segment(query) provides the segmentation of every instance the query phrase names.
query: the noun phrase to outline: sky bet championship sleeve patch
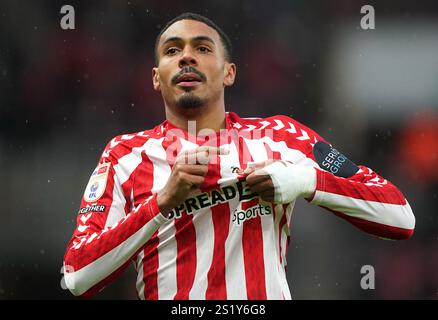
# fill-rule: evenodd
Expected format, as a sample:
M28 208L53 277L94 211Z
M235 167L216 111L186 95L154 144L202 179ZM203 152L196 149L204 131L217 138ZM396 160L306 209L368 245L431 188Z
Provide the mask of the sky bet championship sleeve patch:
M97 166L97 167L93 172L91 176L85 191L84 196L84 200L88 202L94 202L98 200L103 194L105 190L106 186L111 163L104 163Z

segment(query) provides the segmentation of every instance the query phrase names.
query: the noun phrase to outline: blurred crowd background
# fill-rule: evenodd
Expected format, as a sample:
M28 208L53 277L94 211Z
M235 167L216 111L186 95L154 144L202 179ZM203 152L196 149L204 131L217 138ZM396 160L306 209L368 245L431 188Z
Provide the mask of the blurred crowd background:
M387 241L370 236L320 208L299 200L294 212L288 258L288 277L293 299L438 299L438 293L438 142L438 1L355 1L347 0L325 1L235 1L213 0L179 1L136 0L124 1L7 1L0 5L0 299L73 299L72 295L60 287L62 261L66 246L75 227L79 202L90 175L105 145L113 136L151 128L165 119L161 96L152 89L153 45L161 26L179 13L191 11L206 15L223 28L232 39L237 67L237 83L226 91L226 109L248 117L286 114L311 127L356 163L367 165L397 185L404 193L412 207L417 221L415 234L407 241ZM133 267L94 299L136 299ZM374 5L376 18L375 30L362 30L360 9L364 4ZM63 4L74 5L76 30L62 30L60 9ZM372 265L376 273L375 290L363 290L360 285L362 265Z

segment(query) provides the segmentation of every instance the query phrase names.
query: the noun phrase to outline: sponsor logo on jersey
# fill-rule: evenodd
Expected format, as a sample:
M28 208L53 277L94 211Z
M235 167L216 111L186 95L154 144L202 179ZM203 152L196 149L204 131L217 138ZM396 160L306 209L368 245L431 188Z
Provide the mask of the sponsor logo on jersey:
M107 183L108 178L109 170L111 163L102 163L104 164L99 164L93 172L84 193L84 200L87 202L94 202L101 198L104 193Z
M208 192L202 193L193 197L188 198L179 206L175 208L169 213L168 217L169 219L178 218L182 217L182 213L184 210L188 214L193 214L193 212L207 207L212 207L218 204L230 201L231 200L237 198L241 201L250 200L258 196L250 191L249 187L245 181L240 181L235 184L228 186L223 187L219 189Z
M232 221L235 225L239 226L241 225L247 220L255 218L258 216L262 217L266 215L271 215L272 211L272 208L270 204L264 205L263 205L259 203L255 205L246 209L247 210L237 209L233 212Z
M238 168L240 167L235 166L231 166L231 171L232 173L236 173L242 170L243 169Z
M85 207L79 209L78 214L84 214L90 212L104 212L106 208L106 206L104 205L99 205L96 204L92 205L88 205Z

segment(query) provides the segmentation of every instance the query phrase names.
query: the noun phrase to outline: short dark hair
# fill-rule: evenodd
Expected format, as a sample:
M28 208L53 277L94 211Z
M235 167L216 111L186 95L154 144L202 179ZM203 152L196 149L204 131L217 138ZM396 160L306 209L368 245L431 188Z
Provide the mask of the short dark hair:
M232 56L232 45L230 39L225 32L210 19L202 15L194 13L189 12L185 12L176 17L170 21L166 23L166 24L161 30L156 39L155 44L154 51L156 64L158 65L158 55L157 51L160 38L165 31L172 25L176 22L182 20L192 20L201 22L216 30L219 35L224 48L226 61L231 62Z

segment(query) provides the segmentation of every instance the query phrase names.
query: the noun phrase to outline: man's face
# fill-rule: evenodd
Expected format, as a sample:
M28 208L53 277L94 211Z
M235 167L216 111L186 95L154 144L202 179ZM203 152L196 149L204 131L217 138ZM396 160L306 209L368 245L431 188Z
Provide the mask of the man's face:
M209 102L223 98L224 86L229 86L233 84L235 75L235 65L225 61L224 48L217 31L202 22L191 20L180 20L170 26L162 35L159 41L157 49L158 66L153 69L153 81L154 89L161 92L167 105L174 105L184 108L195 108L205 105Z

